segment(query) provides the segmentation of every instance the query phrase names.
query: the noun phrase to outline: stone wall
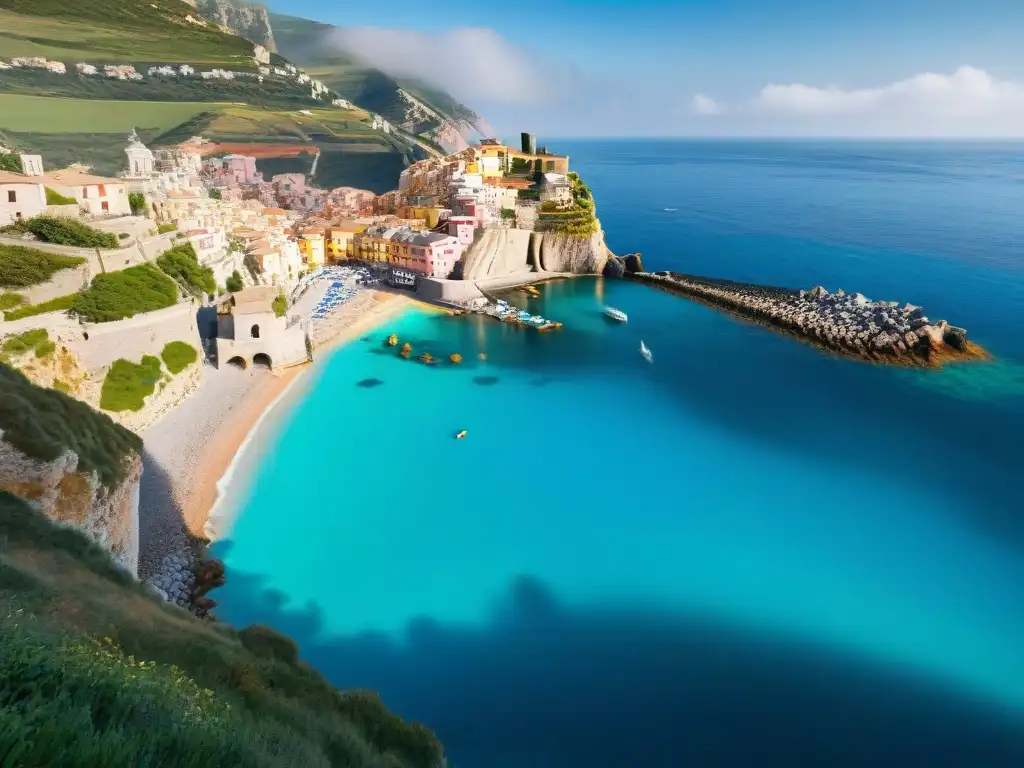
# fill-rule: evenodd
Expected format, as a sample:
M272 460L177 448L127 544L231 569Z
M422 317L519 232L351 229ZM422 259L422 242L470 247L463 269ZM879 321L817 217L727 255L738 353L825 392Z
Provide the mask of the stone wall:
M105 272L119 271L129 267L152 261L173 246L174 242L171 232L163 235L132 241L122 248L101 250L60 245L21 238L16 238L0 235L0 244L24 246L47 252L79 257L87 259L88 274L92 276Z
M18 289L18 293L25 297L25 301L30 304L37 304L74 293L87 288L93 274L87 263L74 268L58 271L49 281L28 288Z
M78 470L78 457L73 451L66 451L53 462L36 461L26 456L4 441L0 430L0 489L8 491L33 503L51 519L77 528L108 550L127 571L136 577L138 568L139 539L138 507L142 460L138 454L133 453L125 461L124 479L110 489L103 486L95 472L83 472Z
M147 398L144 407L139 411L126 411L118 413L108 413L112 418L123 426L137 433L141 433L173 410L198 389L201 379L203 367L202 357L197 362L172 377L169 382L161 382L154 394Z
M68 346L81 362L83 367L91 371L107 367L120 357L137 363L145 355L159 356L164 346L171 341L184 341L198 350L202 349L196 319L199 306L192 302L183 302L174 306L115 322L82 324L82 337L67 342Z

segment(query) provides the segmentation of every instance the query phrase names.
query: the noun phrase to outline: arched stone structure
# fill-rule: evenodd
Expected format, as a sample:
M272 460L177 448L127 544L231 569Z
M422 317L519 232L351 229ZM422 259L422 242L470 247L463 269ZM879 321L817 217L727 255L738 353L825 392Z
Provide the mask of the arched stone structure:
M248 363L244 357L240 356L234 356L227 361L228 365L237 367L243 370L247 369Z
M252 364L255 366L262 366L272 370L272 359L267 353L256 353L252 359Z
M250 334L252 339L260 339L260 329L258 324L253 324L250 330Z

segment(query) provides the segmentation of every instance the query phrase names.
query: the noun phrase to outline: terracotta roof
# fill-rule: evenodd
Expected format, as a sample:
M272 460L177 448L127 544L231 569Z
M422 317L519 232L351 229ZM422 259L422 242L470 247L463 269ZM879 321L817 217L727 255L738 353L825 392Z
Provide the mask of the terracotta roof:
M256 286L246 288L232 294L228 300L233 304L232 314L239 315L260 313L272 311L272 301L279 294L279 289L271 286Z
M276 208L266 208L262 211L264 215L283 215L287 213L284 209Z
M32 184L37 185L44 184L43 177L35 176L31 177L20 173L0 171L0 184Z
M100 185L115 184L120 185L124 184L123 180L113 178L97 176L68 169L59 170L47 172L44 177L39 177L57 185L65 186Z

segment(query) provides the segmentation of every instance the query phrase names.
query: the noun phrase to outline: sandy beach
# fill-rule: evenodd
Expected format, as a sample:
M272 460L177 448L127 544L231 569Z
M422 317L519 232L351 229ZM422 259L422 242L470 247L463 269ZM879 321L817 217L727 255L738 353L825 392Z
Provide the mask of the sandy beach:
M140 493L140 550L139 577L143 579L155 572L164 556L196 546L218 497L218 481L226 474L237 452L266 411L312 365L305 365L279 371L254 368L243 370L230 366L204 368L198 390L175 410L141 434L144 440L144 470ZM315 349L313 366L334 348L360 337L415 303L410 297L368 289L327 317L316 322L311 330Z

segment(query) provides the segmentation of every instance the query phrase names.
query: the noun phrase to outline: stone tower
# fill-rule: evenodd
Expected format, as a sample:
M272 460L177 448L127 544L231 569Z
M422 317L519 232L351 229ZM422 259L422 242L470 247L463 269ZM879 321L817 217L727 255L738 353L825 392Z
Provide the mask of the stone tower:
M154 174L154 154L139 139L133 128L126 151L128 165L128 170L125 175L125 179L150 179Z

